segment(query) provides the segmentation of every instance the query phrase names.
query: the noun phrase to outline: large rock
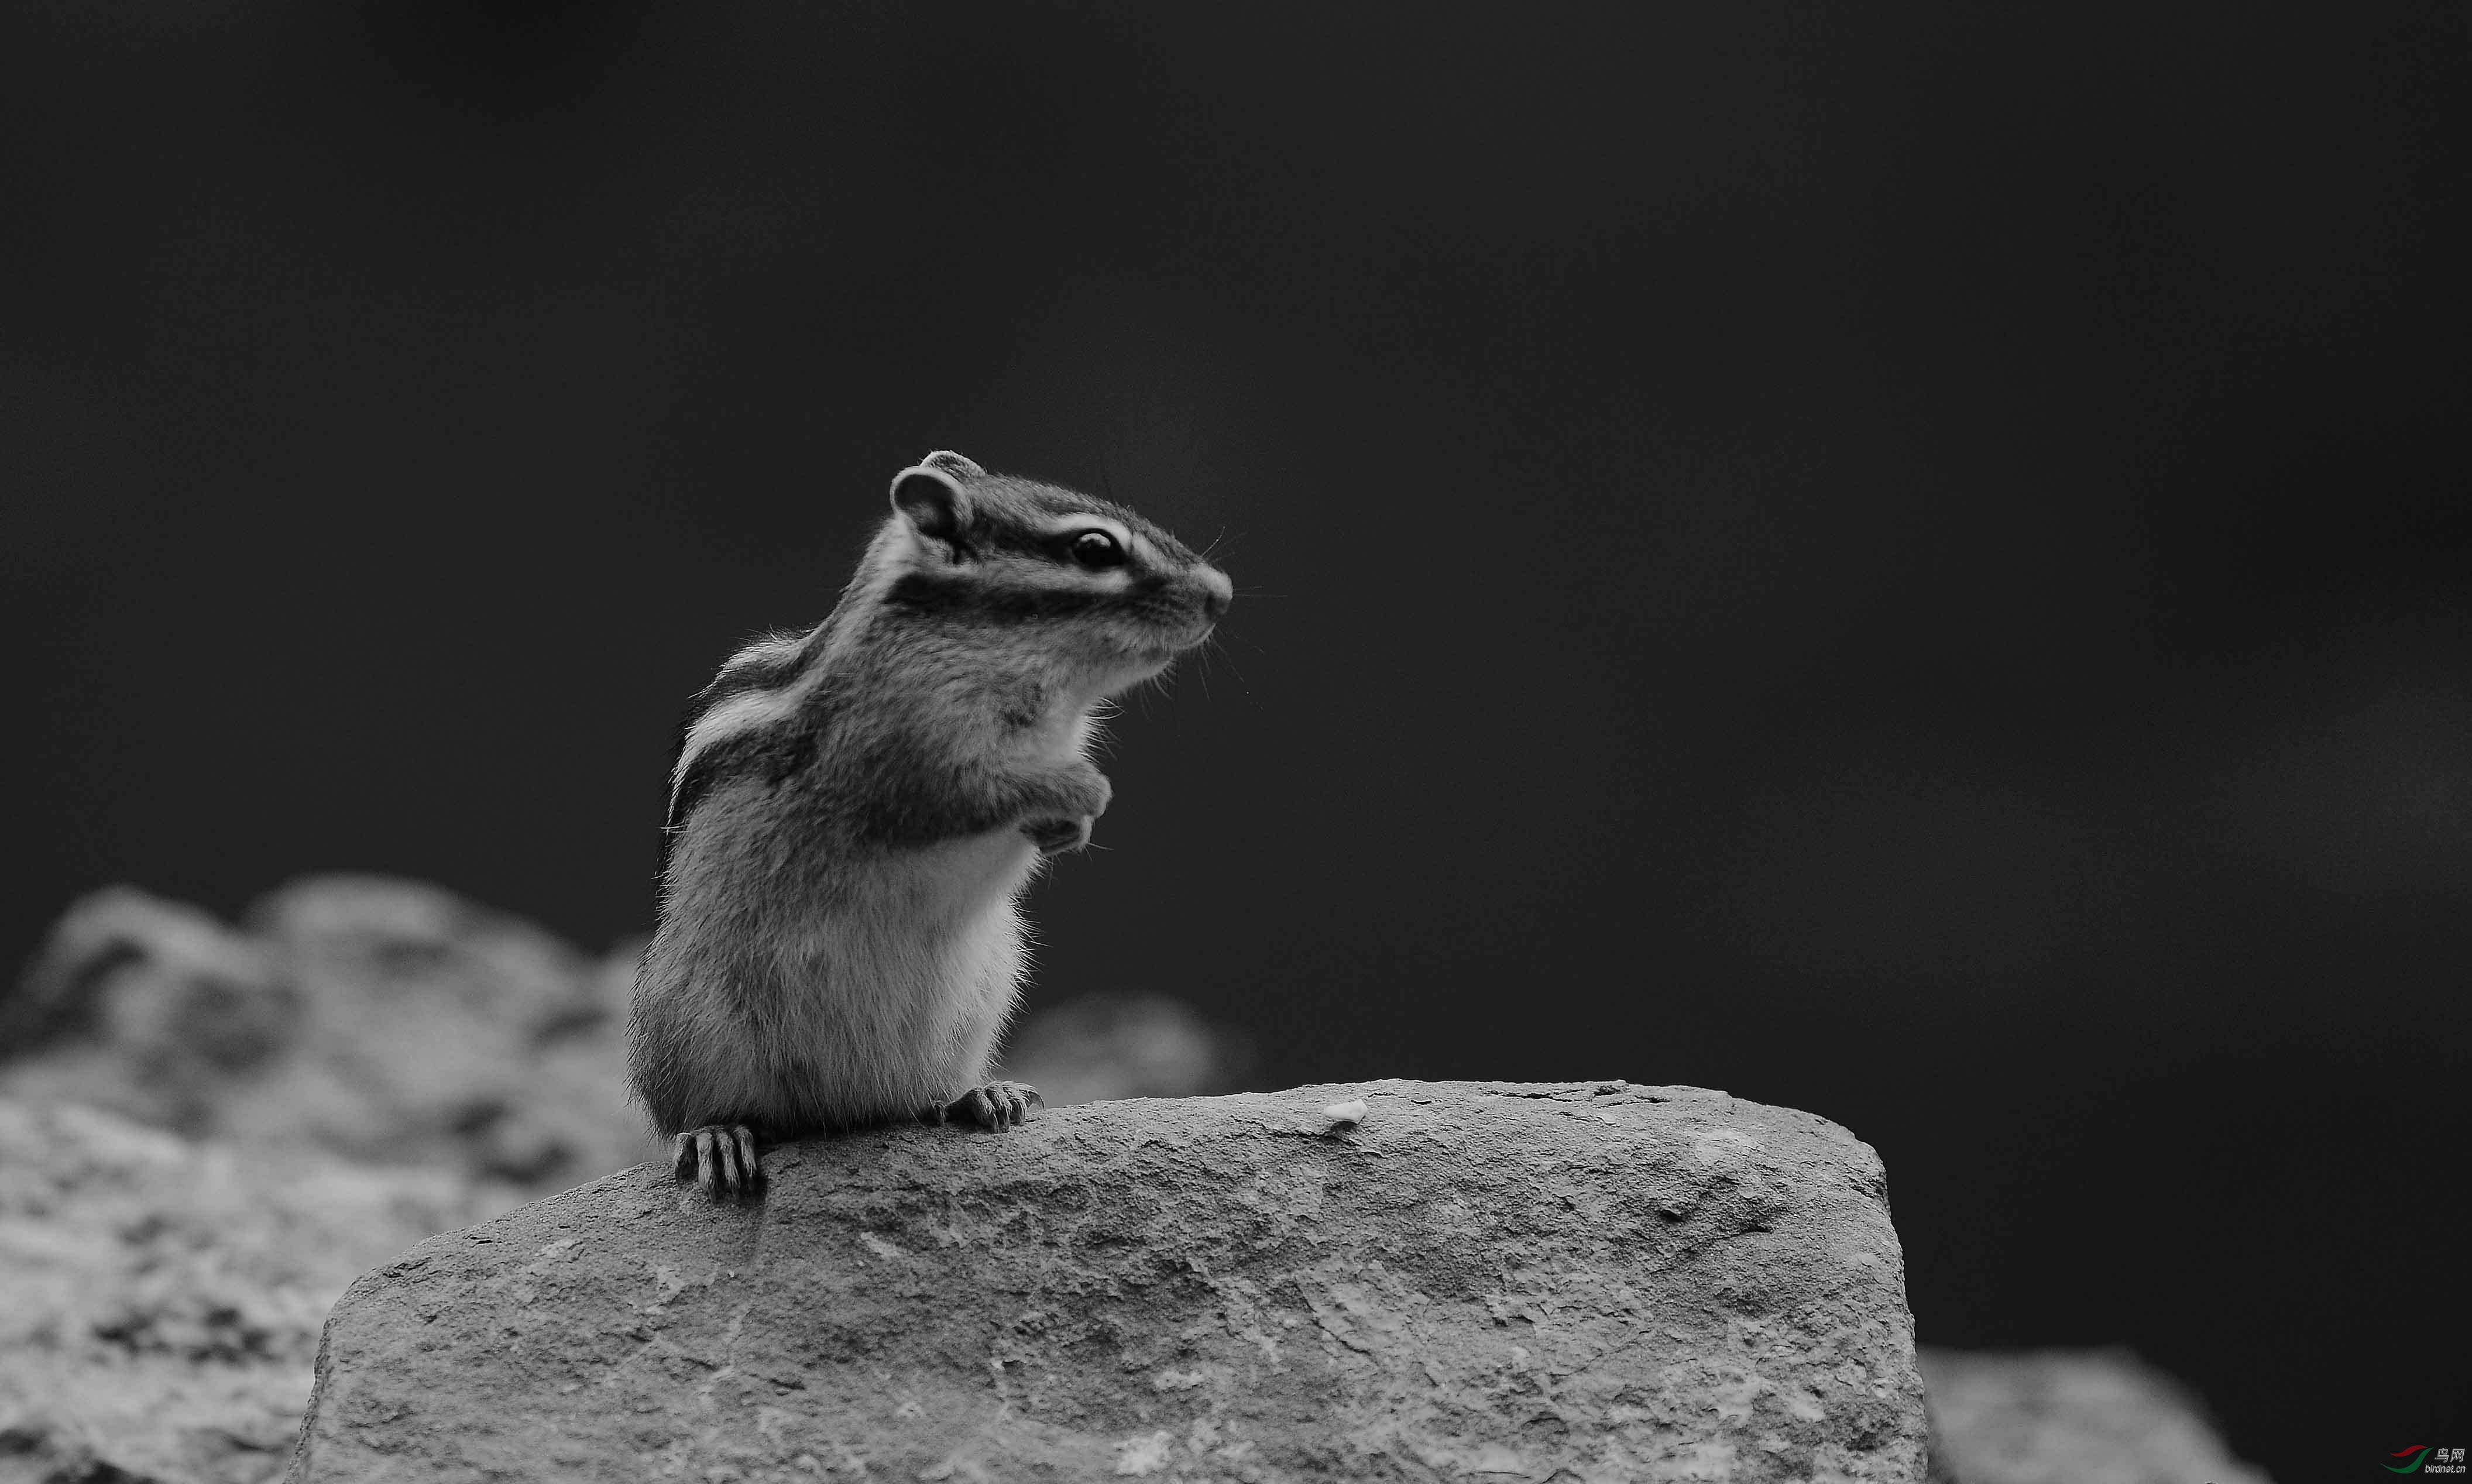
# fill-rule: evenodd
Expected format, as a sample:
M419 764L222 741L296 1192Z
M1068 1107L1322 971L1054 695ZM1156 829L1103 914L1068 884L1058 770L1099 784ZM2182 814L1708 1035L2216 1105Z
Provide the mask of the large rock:
M1387 1082L1193 1100L1111 1102L1056 1111L1008 1135L913 1127L775 1148L762 1204L717 1208L677 1192L661 1167L643 1166L418 1247L356 1283L329 1319L291 1479L1918 1479L1925 1425L1898 1251L1874 1151L1823 1119L1690 1088ZM1334 1122L1324 1106L1358 1097L1368 1105L1361 1123Z

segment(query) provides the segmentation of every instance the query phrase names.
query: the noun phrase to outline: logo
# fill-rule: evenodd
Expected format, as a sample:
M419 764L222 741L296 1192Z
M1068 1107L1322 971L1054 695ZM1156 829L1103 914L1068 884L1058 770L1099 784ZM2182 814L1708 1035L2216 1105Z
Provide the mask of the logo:
M2405 1462L2381 1466L2389 1472L2404 1474L2418 1472L2454 1474L2465 1472L2465 1449L2461 1448L2448 1448L2421 1445L2399 1449L2389 1455Z

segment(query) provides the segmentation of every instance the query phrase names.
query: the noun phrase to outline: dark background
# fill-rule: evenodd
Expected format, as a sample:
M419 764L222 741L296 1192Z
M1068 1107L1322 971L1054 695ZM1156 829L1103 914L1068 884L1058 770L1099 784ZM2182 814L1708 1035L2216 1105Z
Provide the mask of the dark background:
M900 467L934 447L1115 495L1224 555L1242 590L1221 651L1123 718L1102 843L1034 893L1046 944L1033 1005L1104 987L1168 991L1259 1036L1269 1079L1619 1076L1716 1086L1842 1120L1885 1154L1923 1339L1964 1347L2127 1343L2205 1392L2242 1452L2292 1479L2357 1477L2402 1445L2466 1443L2472 804L2472 570L2465 565L2472 127L2464 10L2125 5L863 8L781 4L38 5L0 11L0 461L17 765L0 949L22 954L73 894L120 879L229 912L294 873L345 867L430 877L601 948L649 927L665 764L688 698L741 636L821 616Z

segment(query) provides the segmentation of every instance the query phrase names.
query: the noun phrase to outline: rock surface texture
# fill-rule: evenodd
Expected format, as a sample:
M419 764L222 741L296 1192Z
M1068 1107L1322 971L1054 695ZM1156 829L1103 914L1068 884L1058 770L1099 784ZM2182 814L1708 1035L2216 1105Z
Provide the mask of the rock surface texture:
M1200 1099L1103 1103L1055 1111L1007 1135L911 1127L773 1148L760 1203L717 1207L677 1192L665 1169L645 1165L423 1245L356 1283L329 1318L292 1480L763 1478L1295 1480L1913 1480L1923 1474L1925 1419L1897 1244L1874 1151L1824 1119L1691 1088L1383 1082ZM1361 1122L1334 1123L1326 1106L1365 1101Z

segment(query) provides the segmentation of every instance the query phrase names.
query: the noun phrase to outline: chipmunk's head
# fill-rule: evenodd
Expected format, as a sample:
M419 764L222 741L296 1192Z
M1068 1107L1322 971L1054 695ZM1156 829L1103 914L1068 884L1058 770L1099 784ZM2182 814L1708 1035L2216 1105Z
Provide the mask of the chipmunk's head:
M891 490L894 514L878 548L891 566L886 603L962 624L1015 630L1107 676L1110 690L1155 672L1180 652L1203 642L1233 599L1228 577L1166 531L1119 505L1058 486L989 473L959 454L939 451L895 477Z

